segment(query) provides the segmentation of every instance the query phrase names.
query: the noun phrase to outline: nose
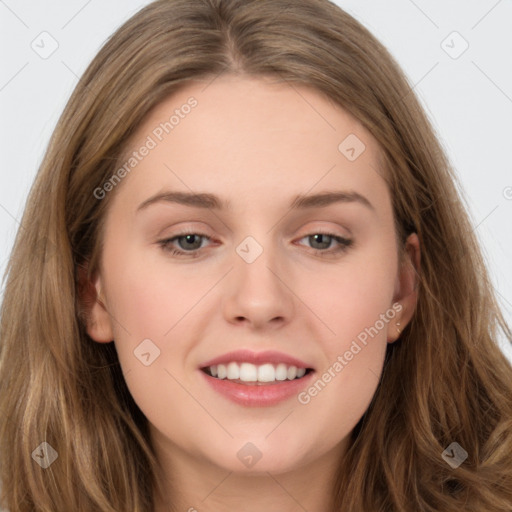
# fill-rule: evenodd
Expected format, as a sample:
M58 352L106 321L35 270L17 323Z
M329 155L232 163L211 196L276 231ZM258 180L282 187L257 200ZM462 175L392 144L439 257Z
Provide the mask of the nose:
M253 261L235 253L233 270L229 273L227 289L223 299L223 313L228 323L239 324L246 323L255 329L268 328L277 328L290 322L293 316L295 307L292 281L293 277L280 262L275 252L267 247L262 248L262 253Z

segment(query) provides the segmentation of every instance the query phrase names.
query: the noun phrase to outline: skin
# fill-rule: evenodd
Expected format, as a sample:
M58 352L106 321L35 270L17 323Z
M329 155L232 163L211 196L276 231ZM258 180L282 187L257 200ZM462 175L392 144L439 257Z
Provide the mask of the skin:
M193 95L199 104L116 186L107 215L100 268L91 285L98 298L90 312L88 333L96 342L115 342L128 388L150 423L151 437L168 483L164 496L158 496L156 511L165 511L174 502L176 510L261 511L329 510L330 481L348 446L349 435L370 404L381 375L387 343L393 343L411 319L417 301L416 282L419 265L419 242L415 233L407 239L405 264L399 262L390 195L383 177L378 144L356 119L311 88L225 74L206 87L204 82L192 82L154 108L130 142L130 151L136 150L153 130ZM278 350L306 361L321 376L365 329L373 325L395 303L402 308L307 405L299 403L296 396L272 407L247 407L235 404L209 388L199 371L201 363L234 349ZM208 192L229 200L232 207L223 211L159 201L137 212L138 205L162 190ZM304 210L290 210L289 203L297 194L311 194L331 190L351 190L368 198L373 210L355 201ZM171 242L171 247L200 254L197 258L170 255L158 242L182 232L212 237ZM337 147L350 134L355 134L367 147L355 161L349 161ZM235 250L248 235L254 238L264 251L253 263L246 262ZM143 339L150 339L160 350L160 356L146 367L133 353ZM236 453L249 441L263 454L253 468L244 467ZM354 241L345 251L333 252L341 246L333 239L314 240L320 229Z

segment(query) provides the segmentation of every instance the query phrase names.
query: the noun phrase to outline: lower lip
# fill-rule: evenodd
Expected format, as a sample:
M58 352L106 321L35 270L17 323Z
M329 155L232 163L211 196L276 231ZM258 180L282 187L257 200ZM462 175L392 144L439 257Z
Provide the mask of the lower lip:
M242 384L225 379L219 379L212 377L201 370L199 370L210 386L219 393L237 404L250 407L263 407L275 405L293 396L297 396L312 379L315 372L312 371L299 379L280 381L262 385L254 385Z

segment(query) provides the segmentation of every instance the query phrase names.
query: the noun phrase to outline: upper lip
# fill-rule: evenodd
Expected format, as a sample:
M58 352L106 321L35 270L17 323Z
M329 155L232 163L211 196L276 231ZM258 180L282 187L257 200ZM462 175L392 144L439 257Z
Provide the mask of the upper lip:
M260 365L266 363L271 363L276 364L283 363L289 366L294 366L307 369L312 367L303 361L287 354L275 351L269 351L255 352L248 350L238 350L229 352L208 361L202 364L201 368L207 367L220 364L226 364L232 362L239 362L237 363L247 362L256 365Z

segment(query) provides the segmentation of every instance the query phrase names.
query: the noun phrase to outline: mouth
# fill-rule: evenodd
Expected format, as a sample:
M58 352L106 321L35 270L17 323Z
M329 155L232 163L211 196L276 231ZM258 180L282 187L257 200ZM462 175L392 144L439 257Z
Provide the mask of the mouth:
M219 364L202 367L200 370L210 377L220 380L228 381L239 384L253 386L274 385L286 382L300 380L314 371L313 368L298 367L294 365L290 365L283 363L276 364L266 363L258 365L246 362L239 362L233 361L226 364Z
M239 349L222 355L202 363L198 368L199 372L203 377L206 385L216 393L238 405L246 407L266 407L275 406L296 396L314 380L316 372L311 364L289 354L272 350L257 352L246 349Z

